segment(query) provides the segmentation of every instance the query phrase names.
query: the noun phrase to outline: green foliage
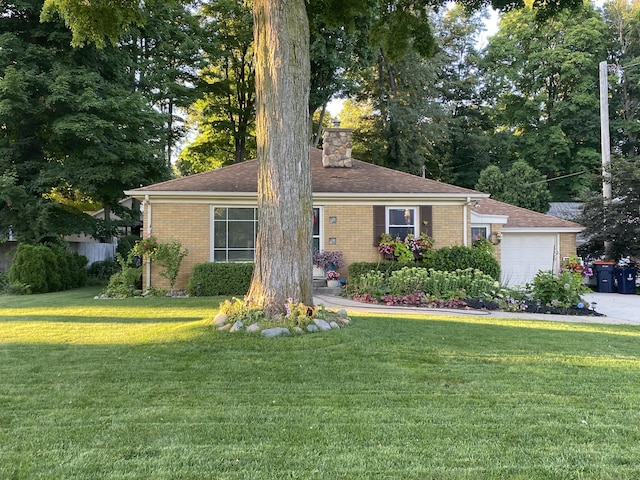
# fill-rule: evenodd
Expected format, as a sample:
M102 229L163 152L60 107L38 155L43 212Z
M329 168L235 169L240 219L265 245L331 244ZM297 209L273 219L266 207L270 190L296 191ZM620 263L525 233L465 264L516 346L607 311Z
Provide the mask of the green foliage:
M96 234L96 222L78 208L76 198L102 203L107 211L121 199L123 190L167 178L168 170L164 164L161 138L163 115L153 109L136 84L133 72L140 72L137 54L131 54L123 44L117 47L109 45L100 50L91 45L72 49L70 32L59 17L51 16L47 22L40 22L41 0L26 0L20 2L2 3L0 8L0 109L2 124L0 131L0 175L13 177L13 185L7 190L1 184L0 197L0 231L10 224L17 239L34 244L50 242L70 233ZM2 209L5 201L11 206ZM93 6L81 9L88 12ZM29 218L28 222L15 220Z
M388 292L387 277L383 272L375 270L370 270L369 272L361 274L354 274L349 276L351 280L348 285L349 292L354 293L370 295L377 298Z
M392 272L388 279L389 291L392 295L400 295L414 293L424 291L430 272L423 268L409 267L405 267L400 270Z
M229 318L228 323L234 323L238 321L242 322L245 325L249 325L265 319L264 311L262 309L254 307L249 307L244 303L246 302L234 297L221 303L219 307L219 312L226 314Z
M173 291L176 279L179 272L182 261L188 254L188 249L183 250L180 241L174 240L168 243L159 243L156 251L151 257L152 261L156 262L162 270L159 274L169 280L170 290Z
M105 260L103 261L97 261L92 263L89 267L87 271L87 275L92 278L99 280L106 280L110 278L115 273L121 269L117 261L111 260Z
M497 280L500 278L500 266L498 262L492 254L485 250L471 247L461 246L454 246L450 247L443 247L433 251L433 253L427 261L427 266L436 270L453 272L451 271L464 270L470 268L479 270Z
M535 9L524 8L511 11L502 15L499 32L490 38L483 62L486 73L485 84L494 104L494 121L504 135L505 144L494 148L510 153L503 164L508 165L517 160L522 160L549 179L597 169L600 161L599 108L598 85L598 63L607 57L608 31L603 19L590 2L572 11L562 11L542 21L537 21ZM554 201L567 201L576 198L589 184L587 175L575 175L549 182L549 187ZM515 204L523 206L524 197Z
M513 205L543 213L548 212L551 195L544 176L538 171L523 161L518 161L513 164L509 170L503 173L497 166L491 165L481 172L475 188L486 193L490 193L492 198Z
M116 250L116 252L123 256L124 258L128 257L130 252L135 246L136 242L140 241L140 237L136 235L127 235L118 238L118 244Z
M394 261L381 261L379 262L357 262L351 263L348 267L348 274L349 282L351 282L363 275L369 273L370 271L381 272L385 275L388 275L392 272L403 268L407 265ZM416 264L417 267L427 268L420 264Z
M584 198L585 202L582 215L576 220L586 227L584 234L588 241L587 245L581 247L581 251L595 258L604 253L604 241L612 241L612 253L615 259L628 255L635 256L640 255L640 239L638 235L638 225L640 221L640 170L637 159L615 158L611 162L612 196L615 200L605 205L601 192L587 193Z
M533 298L540 301L543 305L555 307L575 307L581 300L580 295L589 292L588 288L582 284L582 275L579 273L573 273L568 270L555 275L552 271L540 271L535 277L532 284L527 286Z
M188 282L187 291L190 296L243 295L247 293L254 267L253 263L235 263L209 262L207 263L201 263L194 266Z
M136 292L135 291L140 289L142 278L142 266L135 266L132 255L125 259L122 255L116 253L116 260L121 270L112 275L106 289L105 294L112 298L121 298L133 296Z
M39 253L38 247L34 247L25 243L20 243L17 248L15 256L9 272L9 278L11 283L18 283L29 286L29 290L33 293L44 293L48 291L47 278L47 268L43 257L37 253Z
M15 257L9 272L9 278L10 284L18 287L18 289L29 293L43 293L64 290L84 286L86 282L86 272L85 267L87 262L86 258L59 246L34 246L24 243L19 243Z
M351 293L379 298L384 294L389 293L396 296L423 293L430 299L446 300L455 299L479 298L493 299L503 291L498 281L477 269L470 268L448 272L418 267L403 267L399 270L395 270L386 275L378 271L371 271L361 275L351 282L350 289Z

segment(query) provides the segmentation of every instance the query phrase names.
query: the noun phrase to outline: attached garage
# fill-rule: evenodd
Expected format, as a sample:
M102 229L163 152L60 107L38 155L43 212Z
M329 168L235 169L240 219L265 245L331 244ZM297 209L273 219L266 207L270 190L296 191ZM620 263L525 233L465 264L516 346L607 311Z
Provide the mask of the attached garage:
M562 259L576 254L576 236L584 227L573 222L511 205L491 199L482 199L475 204L471 214L472 230L482 231L483 227L487 232L487 236L496 246L496 255L501 265L501 282L510 286L523 285L531 282L540 270L549 270L558 273Z
M501 279L503 283L510 285L519 285L523 286L527 283L531 282L539 270L554 270L558 263L558 235L554 233L503 232L503 237L501 243Z

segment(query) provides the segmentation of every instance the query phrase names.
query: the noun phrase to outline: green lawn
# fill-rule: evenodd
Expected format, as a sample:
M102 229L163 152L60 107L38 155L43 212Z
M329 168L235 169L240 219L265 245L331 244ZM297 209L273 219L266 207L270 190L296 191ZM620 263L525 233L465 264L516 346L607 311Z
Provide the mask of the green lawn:
M350 328L318 334L274 339L216 332L208 325L221 298L94 300L95 289L25 297L0 297L0 479L578 479L640 479L640 331L637 327L573 324L469 317L355 316Z

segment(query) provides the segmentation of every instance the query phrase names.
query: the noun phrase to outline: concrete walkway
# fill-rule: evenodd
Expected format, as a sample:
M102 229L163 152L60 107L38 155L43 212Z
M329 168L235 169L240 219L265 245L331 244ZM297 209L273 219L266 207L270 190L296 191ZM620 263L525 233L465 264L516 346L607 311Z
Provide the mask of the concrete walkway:
M327 308L334 309L345 308L348 313L382 313L459 316L483 316L497 318L515 318L580 323L619 324L640 325L640 295L626 295L614 293L590 293L582 296L589 303L595 302L595 311L606 316L575 316L503 312L476 310L440 309L409 307L392 307L356 302L340 296L321 294L314 295L314 303L318 305L322 304Z

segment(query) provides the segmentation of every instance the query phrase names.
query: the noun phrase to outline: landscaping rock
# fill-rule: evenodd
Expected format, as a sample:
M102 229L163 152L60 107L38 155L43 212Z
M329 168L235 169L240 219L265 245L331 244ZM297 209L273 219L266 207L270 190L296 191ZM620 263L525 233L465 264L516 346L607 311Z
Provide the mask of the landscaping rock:
M340 327L338 323L334 321L333 321L329 323L331 329L340 329Z
M256 323L254 323L246 328L246 330L248 333L252 333L260 331L260 328L258 324Z
M274 327L276 328L271 328L260 331L262 335L268 338L271 338L283 336L287 336L291 335L291 333L289 329L284 327Z
M318 331L319 330L317 326L314 324L309 324L306 328L307 332L312 333L314 333Z
M346 317L348 316L346 309L342 308L336 312L336 313L341 316Z
M219 327L218 328L219 331L226 331L231 329L232 325L233 324L226 324Z
M301 328L297 326L295 328L294 326L294 331L299 334L304 333L304 330Z
M243 323L240 321L236 321L232 326L229 331L232 333L236 332L242 329L243 327Z
M313 319L314 324L318 327L318 329L322 331L326 331L331 330L331 328L330 324L325 321L321 319Z
M220 327L226 323L228 319L228 315L224 313L218 313L214 318L213 323L216 327Z

